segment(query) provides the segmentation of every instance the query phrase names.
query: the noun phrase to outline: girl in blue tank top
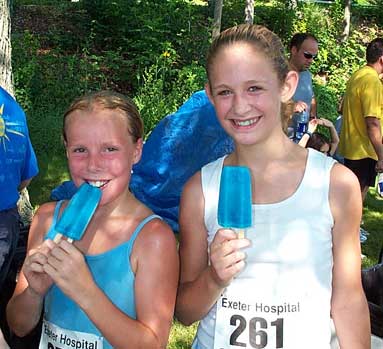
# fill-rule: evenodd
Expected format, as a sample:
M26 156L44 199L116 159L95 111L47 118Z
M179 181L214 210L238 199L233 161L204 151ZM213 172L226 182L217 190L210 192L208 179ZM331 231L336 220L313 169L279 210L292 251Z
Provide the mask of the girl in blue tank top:
M288 102L294 94L298 79L297 73L289 68L280 39L265 27L246 24L227 29L214 40L208 53L206 67L208 79L205 90L216 111L218 121L235 142L234 152L205 166L186 183L181 199L180 214L180 248L181 270L176 310L176 317L185 324L200 321L192 349L231 349L244 347L263 349L330 349L332 316L341 348L370 348L370 336L368 306L362 289L359 229L362 208L359 185L356 178L347 168L313 149L308 150L292 142L282 130L281 105ZM253 223L242 238L233 230L219 226L217 216L221 174L225 166L246 166L251 172L252 197L251 214Z
M29 234L28 251L14 294L8 305L7 316L10 327L17 336L25 336L36 326L43 312L43 325L39 348L95 348L165 348L172 322L178 278L178 257L174 235L169 226L133 196L129 188L132 166L140 160L142 148L143 124L136 107L129 98L113 92L101 91L80 98L73 102L65 114L63 132L70 174L77 187L86 182L101 189L102 194L100 202L82 238L72 244L64 238L54 243L56 221L65 209L68 202L48 203L41 206L34 217Z

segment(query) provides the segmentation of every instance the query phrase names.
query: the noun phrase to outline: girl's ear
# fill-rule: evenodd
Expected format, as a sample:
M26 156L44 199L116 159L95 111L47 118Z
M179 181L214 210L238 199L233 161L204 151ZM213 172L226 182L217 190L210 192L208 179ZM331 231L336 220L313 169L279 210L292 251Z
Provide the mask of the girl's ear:
M68 159L68 151L67 146L67 142L64 140L63 142L64 144L66 156Z
M138 163L141 158L143 145L143 139L141 138L139 138L135 144L135 148L133 156L133 164L134 164Z
M211 92L211 88L209 83L208 81L205 85L205 91L209 100L210 100L210 102L214 105L213 97Z
M289 71L286 77L284 84L282 88L281 97L282 102L285 103L291 99L295 92L298 83L299 77L298 73L295 71Z

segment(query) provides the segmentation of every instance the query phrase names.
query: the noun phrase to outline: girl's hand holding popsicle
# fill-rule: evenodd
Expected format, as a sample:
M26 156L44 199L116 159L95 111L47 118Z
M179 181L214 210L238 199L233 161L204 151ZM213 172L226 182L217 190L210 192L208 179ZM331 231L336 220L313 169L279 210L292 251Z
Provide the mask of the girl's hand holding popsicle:
M245 266L245 262L246 254L241 249L249 246L251 241L246 238L238 239L236 232L231 229L222 229L218 230L210 247L210 264L213 278L220 287L225 287L229 285L232 280Z
M94 284L92 275L88 267L85 262L84 255L71 243L64 239L62 239L59 243L54 246L50 252L47 261L44 265L43 269L51 278L54 282L65 294L76 302L80 304L82 299L89 293L89 288Z
M28 282L28 289L31 293L42 298L53 283L53 281L49 275L44 272L44 266L47 262L51 250L54 246L54 242L47 240L37 248L30 250L26 259L23 266L23 272Z

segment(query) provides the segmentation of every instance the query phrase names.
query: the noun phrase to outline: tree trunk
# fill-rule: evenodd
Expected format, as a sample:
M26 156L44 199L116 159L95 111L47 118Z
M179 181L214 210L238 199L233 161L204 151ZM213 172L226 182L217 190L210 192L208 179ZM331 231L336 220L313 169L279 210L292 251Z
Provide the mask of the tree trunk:
M0 3L1 6L0 11L0 84L6 91L12 95L14 95L14 90L12 78L11 46L11 29L10 6L10 0L1 0Z
M254 0L246 0L245 15L245 23L252 24L254 23Z
M12 75L12 68L11 53L12 49L11 42L11 27L10 4L10 0L0 0L0 85L9 93L14 97L14 89ZM26 188L20 192L20 198L17 204L21 219L24 225L29 225L32 219L33 213L33 209L29 199L29 195Z
M344 0L344 12L343 27L343 31L341 35L340 41L343 42L344 42L348 39L350 32L351 11L351 0Z
M217 37L220 33L221 27L222 9L223 7L223 0L215 0L214 13L214 19L213 26L212 37L213 39Z
M287 9L294 10L296 10L298 6L297 1L298 0L291 0L287 1Z

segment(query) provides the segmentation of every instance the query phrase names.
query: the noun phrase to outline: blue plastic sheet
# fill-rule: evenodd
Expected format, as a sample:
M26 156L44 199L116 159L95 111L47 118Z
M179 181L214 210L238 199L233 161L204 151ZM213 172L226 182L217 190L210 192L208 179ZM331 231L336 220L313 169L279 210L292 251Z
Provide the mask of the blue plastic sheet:
M134 166L131 181L131 190L137 198L153 210L153 212L163 217L175 232L179 231L178 222L179 202L182 189L188 179L206 164L220 157L233 151L233 142L220 125L216 117L214 108L207 97L205 91L198 91L191 96L176 112L167 116L158 123L144 144L142 157L139 163ZM56 195L60 191L59 187L55 189Z
M71 181L64 181L62 184L52 190L50 195L51 199L56 201L63 200L68 200L74 195L77 190L77 188L73 182Z

